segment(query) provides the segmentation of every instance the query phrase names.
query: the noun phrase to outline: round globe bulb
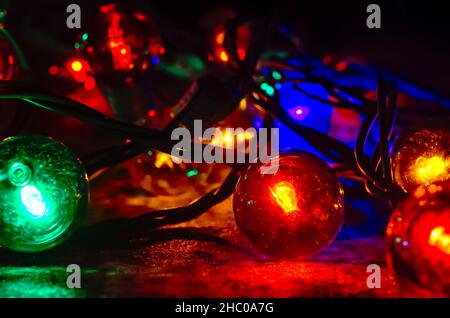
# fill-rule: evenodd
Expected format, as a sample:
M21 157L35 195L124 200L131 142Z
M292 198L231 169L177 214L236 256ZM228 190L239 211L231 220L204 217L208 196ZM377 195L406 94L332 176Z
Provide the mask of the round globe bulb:
M399 185L405 192L413 191L418 185L429 185L435 182L442 181L448 179L450 175L450 123L447 121L433 121L406 130L400 134L395 143L391 158L395 183Z
M89 62L95 73L100 75L107 79L113 74L127 74L148 72L151 67L159 63L160 57L164 52L164 48L155 21L145 14L137 10L131 5L123 3L111 3L100 6L98 14L92 20L88 21L87 29L90 33L83 33L80 39Z
M330 244L336 237L343 223L343 190L335 175L325 162L313 155L298 150L281 154L273 159L272 163L262 164L252 164L241 177L234 192L233 205L237 226L246 236L253 243L266 255L288 257L305 257L317 253ZM261 174L262 171L273 165L278 165L278 170L272 174Z
M434 295L441 296L450 296L450 179L427 186L420 186L410 193L407 199L400 204L391 217L387 230L388 260L389 266L402 286L411 293L423 293L428 296Z
M52 139L41 136L18 136L6 139L0 143L0 245L13 250L23 252L37 252L51 248L63 242L83 219L87 209L88 199L88 183L86 174L81 163L67 147Z

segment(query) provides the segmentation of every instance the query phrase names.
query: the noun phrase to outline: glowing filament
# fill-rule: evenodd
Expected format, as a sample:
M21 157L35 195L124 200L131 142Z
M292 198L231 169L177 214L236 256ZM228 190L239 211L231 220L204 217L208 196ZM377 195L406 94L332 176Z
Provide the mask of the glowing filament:
M441 251L447 254L450 254L450 234L446 234L445 232L445 228L441 226L438 226L433 229L430 233L429 241L429 245L433 246L437 246Z
M46 213L47 207L45 202L40 191L34 186L29 185L22 188L21 193L21 200L26 210L36 218L40 218Z
M240 110L245 111L247 108L247 103L244 97L240 102L239 106Z
M81 62L77 60L78 61L74 61L71 63L71 67L74 72L78 72L82 70L82 66L83 67Z
M171 169L173 169L174 165L172 159L173 158L169 155L164 153L157 153L156 159L155 162L155 166L156 168L160 168L164 166L168 166Z
M224 148L231 149L234 147L235 141L235 136L234 133L226 130L222 131L218 128L217 127L216 132L213 136L211 143L214 146L222 147ZM243 133L241 137L240 138L239 133L236 137L239 141L245 139L245 135Z
M429 158L425 158L421 157L416 162L416 173L417 177L421 184L427 185L436 181L443 180L448 176L447 166L444 159L439 156L434 156Z
M219 58L222 62L226 63L227 61L228 63L229 57L226 51L222 49L217 52L218 59Z
M68 61L66 67L68 71L75 81L81 83L85 82L87 78L90 71L90 69L89 65L85 60L81 59L75 59L77 60L72 60ZM58 71L56 68L56 73L57 75Z
M294 189L290 183L286 182L280 182L271 188L269 188L278 205L287 213L289 213L298 210L297 196Z

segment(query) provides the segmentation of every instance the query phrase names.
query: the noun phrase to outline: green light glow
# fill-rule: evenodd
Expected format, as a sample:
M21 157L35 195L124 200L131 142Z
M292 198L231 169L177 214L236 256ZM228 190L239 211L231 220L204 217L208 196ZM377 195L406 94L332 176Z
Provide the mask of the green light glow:
M66 239L83 219L88 204L88 187L86 175L81 164L68 148L50 138L39 136L17 136L5 140L0 143L0 176L8 176L0 178L0 245L17 251L28 252L38 252L56 246Z
M193 71L197 73L201 73L204 72L205 68L205 66L202 60L198 57L194 55L188 55L186 58L188 67Z
M23 267L11 266L4 266L0 268L0 276L2 279L0 285L0 298L77 298L86 297L86 292L83 288L79 289L68 289L66 283L67 274L66 267L51 266L40 267L30 266ZM91 269L83 270L83 275L90 275Z
M198 175L198 170L192 169L194 170L188 170L190 171L186 172L186 176L189 177L193 177Z
M186 70L177 65L165 63L163 62L158 65L158 68L162 71L172 76L177 77L182 79L186 79L189 78L189 72Z
M82 36L82 40L85 41L88 39L88 33L84 33Z
M272 86L267 83L263 82L260 86L261 89L266 92L269 96L273 96L275 92L275 90Z
M21 188L21 201L27 211L31 214L36 218L39 218L45 215L48 210L47 206L44 200L40 191L34 186L29 185Z
M272 73L272 77L276 80L280 80L282 77L280 73L276 71L273 71Z

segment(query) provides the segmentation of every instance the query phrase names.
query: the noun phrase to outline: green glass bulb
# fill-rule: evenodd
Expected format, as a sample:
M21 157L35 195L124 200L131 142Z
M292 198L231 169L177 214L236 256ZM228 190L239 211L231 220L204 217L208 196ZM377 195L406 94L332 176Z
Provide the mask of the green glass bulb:
M0 143L0 245L13 250L23 252L37 252L51 248L63 242L83 220L87 210L88 200L88 180L82 164L68 148L53 139L41 136L19 136L6 139Z

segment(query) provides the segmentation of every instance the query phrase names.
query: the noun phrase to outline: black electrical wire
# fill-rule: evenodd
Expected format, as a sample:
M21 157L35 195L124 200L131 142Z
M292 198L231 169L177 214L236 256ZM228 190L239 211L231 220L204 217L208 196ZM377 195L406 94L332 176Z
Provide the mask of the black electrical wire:
M194 219L201 215L213 206L225 200L232 194L239 179L240 171L234 168L229 174L221 186L211 191L188 205L184 207L148 212L133 218L119 218L107 220L91 225L87 225L81 228L77 233L77 237L83 237L88 238L92 235L100 235L104 239L125 235L147 232L161 227L184 222Z
M379 190L386 193L387 189L385 183L377 178L374 172L370 169L369 165L368 160L364 153L364 146L366 143L369 134L378 117L379 116L375 113L366 118L363 122L359 132L357 138L354 150L354 155L357 166L362 174Z
M395 185L392 173L392 169L390 156L389 143L392 139L397 117L397 90L395 82L389 82L382 79L377 80L377 101L378 103L377 110L367 117L363 123L357 138L355 149L355 157L358 167L365 178L364 184L367 191L370 194L391 202L395 206L400 199L404 197L405 193L399 187ZM371 157L370 160L364 155L364 146L372 129L378 120L379 128L378 134L379 140Z
M389 132L389 119L387 111L387 104L386 106L388 95L387 88L385 83L382 79L378 79L377 102L377 112L379 121L379 140L381 160L381 169L383 178L387 181L388 187L391 182L392 178L391 176L389 150L388 138Z

